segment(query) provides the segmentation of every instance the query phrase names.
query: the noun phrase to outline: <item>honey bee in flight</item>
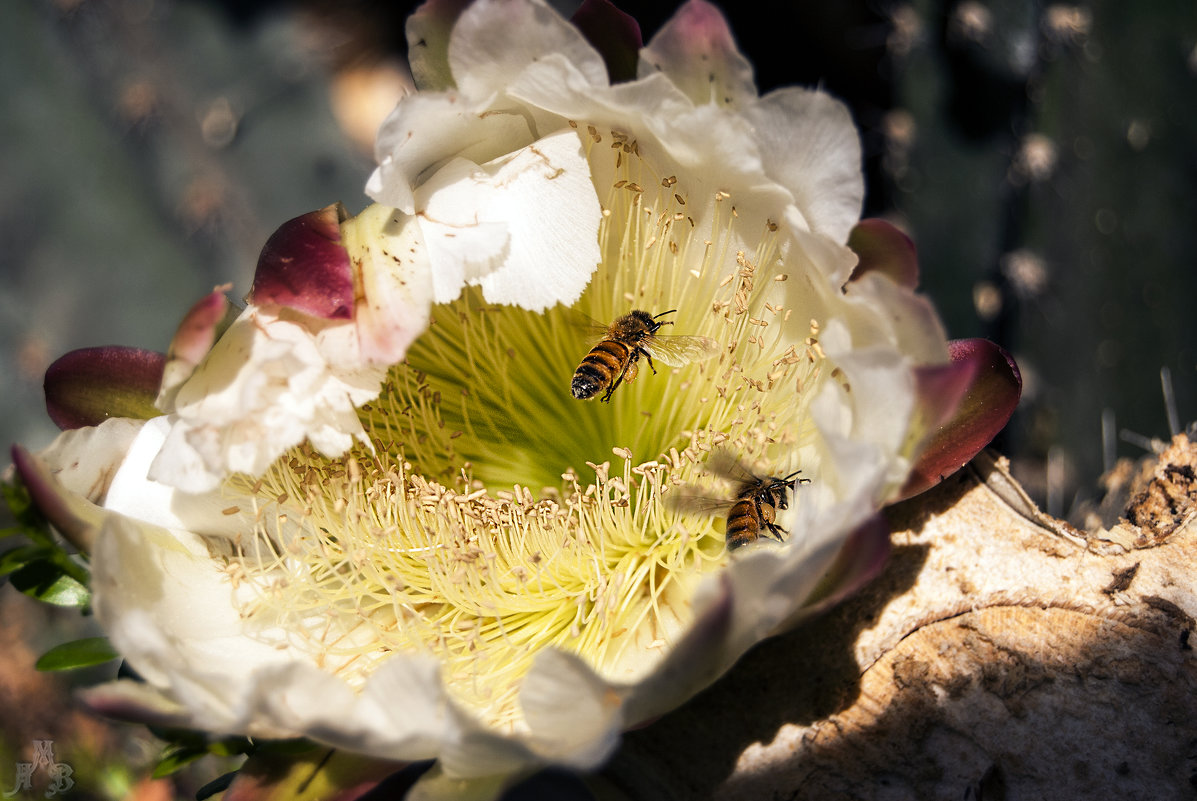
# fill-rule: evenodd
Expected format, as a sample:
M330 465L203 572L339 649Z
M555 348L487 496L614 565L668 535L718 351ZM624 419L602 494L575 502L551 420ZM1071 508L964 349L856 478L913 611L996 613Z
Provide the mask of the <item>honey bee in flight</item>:
M798 478L801 469L782 477L759 477L728 454L717 454L712 464L712 471L737 484L733 501L690 496L684 496L675 503L688 510L710 512L726 510L725 544L729 552L757 541L766 533L781 542L786 532L775 523L777 511L789 509L789 495L798 485L810 483L810 479Z
M654 356L666 365L677 367L714 356L720 347L716 341L707 337L685 335L669 336L656 334L662 326L674 324L660 318L677 310L666 311L654 316L643 310L633 310L607 326L603 337L582 360L572 377L571 390L574 398L582 400L591 398L605 389L601 402L608 402L615 389L624 381L633 382L638 372L638 360L643 356L655 375Z

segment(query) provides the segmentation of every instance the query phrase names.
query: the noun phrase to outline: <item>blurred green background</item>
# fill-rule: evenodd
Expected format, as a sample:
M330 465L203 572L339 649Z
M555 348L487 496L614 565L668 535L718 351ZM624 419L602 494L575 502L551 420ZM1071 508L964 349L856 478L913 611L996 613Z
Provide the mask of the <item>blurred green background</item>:
M1197 329L1190 310L1197 291L1197 14L1191 0L1086 3L813 0L783 4L727 4L725 11L763 91L787 84L820 85L850 103L865 141L869 215L885 215L908 231L920 249L923 289L937 302L951 337L988 336L1015 354L1026 380L1023 405L999 442L1032 494L1054 514L1067 515L1098 492L1097 478L1113 457L1142 455L1118 430L1156 438L1197 416ZM41 376L53 358L75 348L106 343L164 350L183 311L215 285L231 281L235 297L246 293L261 244L282 221L337 200L361 210L374 128L404 89L402 21L413 3L251 2L184 0L4 0L0 5L0 386L0 440L41 448L55 435L42 409ZM21 615L32 650L0 648L0 687L40 687L0 691L0 790L9 789L10 765L38 728L14 723L35 697L69 710L61 681L24 676L30 656L60 640L60 620L0 587L0 609L7 624ZM135 784L152 748L91 734L94 750L112 747L138 769L77 793L106 797L167 792ZM625 3L651 37L676 4ZM1160 380L1161 367L1170 373L1179 419L1169 422Z

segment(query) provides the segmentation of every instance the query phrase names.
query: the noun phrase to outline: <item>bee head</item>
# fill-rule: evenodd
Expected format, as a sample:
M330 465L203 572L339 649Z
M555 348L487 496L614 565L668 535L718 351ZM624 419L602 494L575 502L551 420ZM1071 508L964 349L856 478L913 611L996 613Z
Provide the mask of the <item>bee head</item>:
M774 506L780 509L788 509L789 492L796 490L796 485L810 483L810 479L798 478L802 470L798 470L780 479L772 479L773 483L769 490L774 500Z
M662 326L668 324L672 325L673 321L661 321L660 318L666 315L674 313L678 310L675 309L674 310L670 310L654 315L648 323L651 332L654 333Z

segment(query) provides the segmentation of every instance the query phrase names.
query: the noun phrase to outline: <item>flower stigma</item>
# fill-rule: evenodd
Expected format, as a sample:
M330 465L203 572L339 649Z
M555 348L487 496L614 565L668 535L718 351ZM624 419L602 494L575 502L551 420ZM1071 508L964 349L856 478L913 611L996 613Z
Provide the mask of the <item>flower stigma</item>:
M723 449L762 475L786 475L798 469L818 483L821 436L810 419L809 401L834 373L818 341L819 325L810 309L789 308L786 281L805 281L809 263L784 243L775 220L737 209L735 196L662 168L628 134L572 122L583 144L602 207L599 266L578 302L540 312L487 303L476 286L455 301L433 307L431 325L389 372L381 396L358 411L374 449L359 447L333 460L305 445L292 450L260 478L234 477L225 488L256 515L254 536L241 540L228 570L255 590L241 615L253 623L297 633L325 667L357 687L392 653L430 653L439 659L450 696L499 730L522 730L518 690L537 653L548 646L577 654L610 682L633 682L651 670L687 628L697 583L730 562L723 540L724 510L699 513L683 509L669 497L699 494L730 503L735 489L703 468L711 452ZM717 356L676 368L639 361L639 377L618 387L608 403L573 399L569 379L597 339L584 321L606 324L632 310L677 311L660 334L709 336L720 344ZM792 547L801 547L802 531L791 531Z

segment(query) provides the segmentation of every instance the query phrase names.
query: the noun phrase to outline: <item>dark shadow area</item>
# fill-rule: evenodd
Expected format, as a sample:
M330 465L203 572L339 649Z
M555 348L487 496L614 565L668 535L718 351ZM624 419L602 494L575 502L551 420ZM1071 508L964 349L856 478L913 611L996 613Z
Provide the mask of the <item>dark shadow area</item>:
M952 621L894 659L881 663L893 673L894 696L882 700L885 711L870 720L866 714L841 723L829 741L808 743L793 759L776 765L773 772L747 776L703 797L747 799L776 797L780 786L791 801L854 797L943 798L971 799L1042 798L1061 799L1122 798L1191 799L1197 773L1197 703L1193 691L1197 675L1174 631L1156 632L1154 621L1145 626L1094 626L1090 638L1034 649L1013 647L1011 633L971 612L957 629ZM950 661L957 670L945 673L940 668Z
M858 698L861 667L856 662L851 649L861 630L868 627L890 600L910 588L926 559L925 546L896 546L882 576L849 601L824 616L751 649L720 681L679 708L643 729L627 733L619 750L602 773L602 778L633 799L694 799L708 797L728 778L741 752L754 743L770 743L784 724L803 725L822 719L851 705ZM702 759L692 759L679 743L716 743L719 747L701 746Z

